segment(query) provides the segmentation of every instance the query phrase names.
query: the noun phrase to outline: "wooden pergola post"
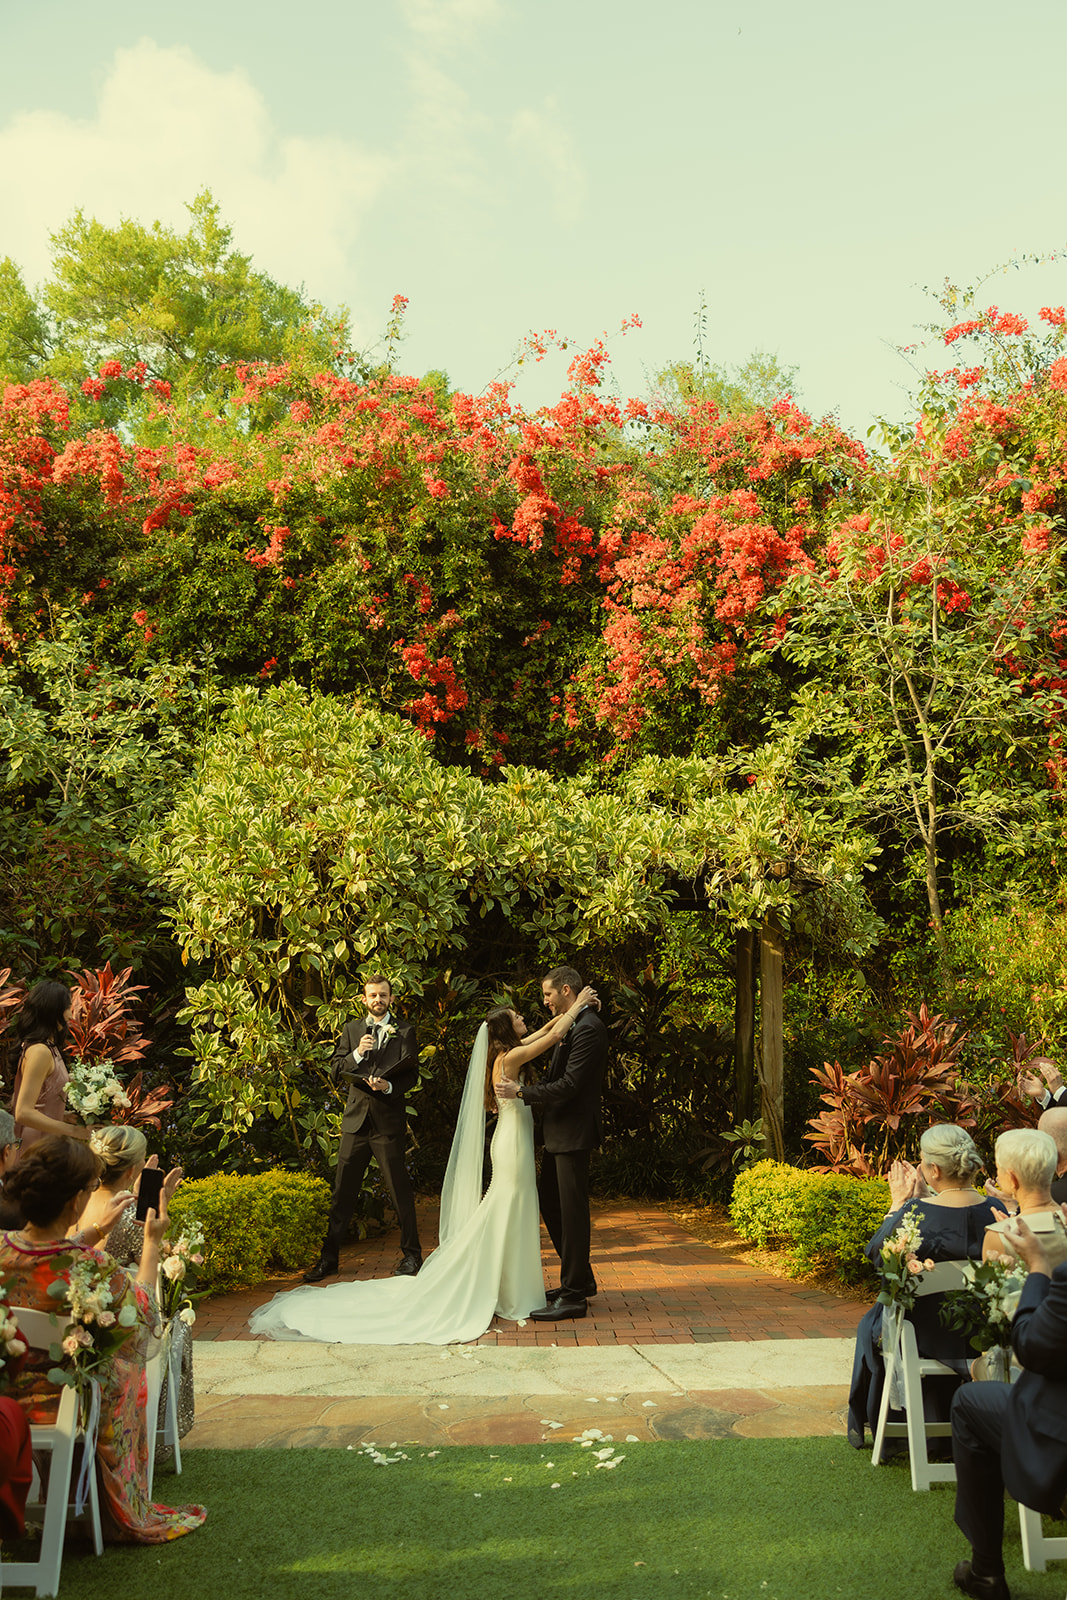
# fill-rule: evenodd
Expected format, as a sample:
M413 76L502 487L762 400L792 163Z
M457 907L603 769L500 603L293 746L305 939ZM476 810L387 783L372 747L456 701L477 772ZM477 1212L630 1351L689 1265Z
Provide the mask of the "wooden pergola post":
M766 1154L776 1161L784 1161L784 1047L783 1024L783 965L784 941L777 920L772 915L762 925L760 941L760 1010L761 1032L760 1073L761 1106Z
M735 942L734 1078L734 1114L736 1122L751 1121L755 1114L755 1036L757 935L753 929L738 929Z

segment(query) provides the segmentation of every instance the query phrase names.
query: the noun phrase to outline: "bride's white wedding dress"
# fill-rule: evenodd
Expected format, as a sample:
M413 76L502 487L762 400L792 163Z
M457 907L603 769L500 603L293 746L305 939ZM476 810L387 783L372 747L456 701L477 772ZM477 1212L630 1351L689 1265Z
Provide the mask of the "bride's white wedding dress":
M491 1143L492 1180L483 1198L469 1200L469 1215L457 1217L454 1203L450 1228L443 1197L441 1244L429 1255L418 1275L299 1289L278 1295L250 1318L251 1331L278 1339L307 1339L330 1343L399 1345L406 1344L442 1344L474 1340L487 1330L494 1315L517 1321L545 1303L531 1110L517 1100L498 1102L498 1123ZM479 1189L484 1133L468 1147L468 1177ZM472 1082L480 1095L477 1073L472 1070Z

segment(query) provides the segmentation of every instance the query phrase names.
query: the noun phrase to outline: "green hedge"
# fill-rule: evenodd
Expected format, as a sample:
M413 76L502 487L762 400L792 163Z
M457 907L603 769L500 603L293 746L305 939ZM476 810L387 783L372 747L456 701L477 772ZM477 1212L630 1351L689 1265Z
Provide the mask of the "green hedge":
M889 1186L883 1179L859 1179L837 1174L821 1174L766 1160L740 1173L735 1181L730 1208L731 1219L741 1237L758 1245L783 1248L789 1251L791 1271L796 1275L830 1267L844 1283L875 1282L875 1276L862 1251L881 1223L889 1206Z
M198 1289L211 1293L259 1284L274 1270L293 1271L313 1261L325 1232L331 1196L330 1184L320 1178L278 1169L251 1176L223 1174L182 1183L170 1204L170 1215L178 1226L194 1213L205 1234L205 1262L198 1274Z

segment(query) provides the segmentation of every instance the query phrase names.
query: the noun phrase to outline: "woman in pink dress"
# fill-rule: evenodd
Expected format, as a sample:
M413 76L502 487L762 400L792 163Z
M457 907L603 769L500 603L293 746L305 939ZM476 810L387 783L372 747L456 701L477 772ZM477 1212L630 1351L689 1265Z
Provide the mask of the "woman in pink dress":
M56 981L42 979L31 988L24 1002L16 1025L20 1046L13 1100L16 1139L20 1140L23 1151L43 1136L54 1135L88 1141L92 1130L80 1124L66 1108L65 1091L69 1076L61 1052L72 1010L72 997L69 988Z

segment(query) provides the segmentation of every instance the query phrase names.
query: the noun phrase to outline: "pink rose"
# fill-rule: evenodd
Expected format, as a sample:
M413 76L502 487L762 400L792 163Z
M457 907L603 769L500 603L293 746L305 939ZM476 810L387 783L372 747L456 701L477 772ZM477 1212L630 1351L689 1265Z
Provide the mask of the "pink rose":
M910 1274L915 1275L921 1275L924 1270L923 1264L917 1257L910 1257L907 1263L907 1269Z

